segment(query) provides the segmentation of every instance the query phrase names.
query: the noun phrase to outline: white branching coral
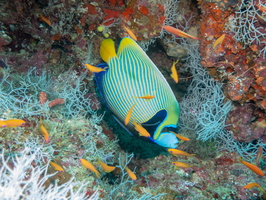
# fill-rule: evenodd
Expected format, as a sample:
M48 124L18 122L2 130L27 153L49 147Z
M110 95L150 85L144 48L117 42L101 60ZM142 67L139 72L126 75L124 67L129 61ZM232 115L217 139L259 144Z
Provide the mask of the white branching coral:
M35 167L33 164L37 158L37 157L42 155L40 149L34 152L30 148L26 148L14 156L5 156L5 152L3 149L0 155L1 164L0 171L0 195L1 199L6 200L20 200L18 199L37 200L35 199L44 200L58 199L63 200L77 200L88 199L86 196L86 184L84 183L74 181L73 178L69 181L63 184L59 185L56 183L47 187L44 186L44 184L48 178L55 174L47 174L47 170L49 163L42 166L36 165ZM96 191L95 194L89 198L89 199L93 200L98 199L98 195Z
M235 16L230 25L230 29L235 33L234 38L237 41L243 43L244 47L245 48L253 44L261 44L264 46L261 49L260 53L263 53L264 58L265 57L266 51L266 34L265 27L266 26L262 25L261 21L266 21L266 17L260 9L266 7L266 4L262 4L262 0L253 0L249 1L241 0L241 2L238 7L238 11L235 12Z
M51 75L44 70L40 75L34 67L26 75L11 75L8 70L4 77L0 81L0 113L4 114L0 117L4 118L9 117L25 117L41 115L47 118L54 116L60 116L62 115L68 118L71 118L79 116L84 116L89 113L94 114L96 113L91 109L91 103L90 99L86 97L88 90L85 86L86 83L83 80L86 75L85 73L79 76L73 71L66 72L57 77L51 77ZM51 99L60 98L64 99L64 104L59 107L60 109L49 107L49 101L42 104L39 101L40 92L45 92Z
M222 86L218 83L213 80L205 69L201 66L200 61L200 57L197 45L190 45L191 48L186 49L188 50L190 56L187 60L187 64L190 70L193 75L193 79L191 84L188 89L187 93L183 99L180 105L181 109L181 123L185 129L190 130L194 130L198 136L197 139L204 141L212 138L216 139L226 126L225 123L226 118L231 108L231 102L225 102L225 98L222 90Z

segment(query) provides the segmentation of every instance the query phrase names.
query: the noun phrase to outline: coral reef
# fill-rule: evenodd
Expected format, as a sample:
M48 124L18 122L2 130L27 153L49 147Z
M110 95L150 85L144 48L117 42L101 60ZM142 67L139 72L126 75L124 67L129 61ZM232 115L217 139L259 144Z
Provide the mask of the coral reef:
M183 157L174 157L158 156L157 158L148 160L148 165L144 165L145 160L141 164L141 171L143 175L140 185L139 190L143 190L143 186L149 185L150 189L155 194L159 187L161 192L165 192L168 194L162 198L165 199L203 199L250 199L258 197L260 192L253 190L252 192L243 190L242 184L246 182L257 182L260 184L264 185L263 180L262 179L252 175L251 172L247 171L246 167L238 163L234 154L223 151L221 154L211 161L202 160L197 157L181 158ZM193 167L185 169L176 169L173 165L169 165L170 162L177 160L183 162L190 163Z
M60 114L71 118L79 116L89 112L93 115L93 111L90 107L91 103L89 99L85 98L89 90L85 88L86 83L83 80L86 75L85 73L78 75L74 72L66 72L55 78L51 78L51 74L49 74L44 70L42 74L38 74L37 69L33 67L26 75L12 74L11 75L8 69L2 72L2 76L0 81L1 85L0 90L1 97L0 104L1 117L18 117L16 116L25 117L34 116L42 114L43 116L50 117L55 117L55 113L61 110ZM63 104L63 109L58 106L59 104ZM47 94L50 99L54 99L52 101L48 101Z
M28 66L35 67L38 69L49 68L52 72L57 74L70 68L79 68L80 64L86 60L88 53L93 55L94 58L89 63L95 63L99 62L99 56L90 50L90 45L97 44L104 38L112 37L112 38L128 36L127 32L122 26L130 28L136 35L139 40L148 42L151 38L160 36L163 23L167 17L164 4L171 6L173 1L143 1L139 0L130 2L116 1L53 1L28 1L22 2L17 0L12 2L1 2L2 24L0 39L0 47L3 51L0 54L0 59L3 59L8 65L17 66L16 70L23 71L27 71ZM95 51L98 52L96 46Z
M237 141L248 143L261 138L266 132L265 126L262 124L266 121L264 120L260 122L256 121L253 121L252 119L254 115L252 106L255 106L252 104L244 104L243 106L239 107L239 106L232 108L227 119L227 124L229 124L227 128L233 132ZM235 117L237 116L242 116L240 117Z
M254 188L249 190L242 188L248 183L255 182L266 188L264 177L259 177L240 162L240 158L255 164L265 172L266 126L266 61L265 2L261 0L216 1L204 0L193 1L177 0L134 0L130 1L114 0L99 1L85 0L45 1L16 0L12 1L0 1L1 18L0 37L0 120L21 119L26 121L26 125L10 128L0 127L0 146L2 150L0 154L0 196L6 199L56 199L223 199L256 199L263 198L261 192ZM124 26L130 29L136 36L139 43L158 67L169 83L181 106L180 134L190 138L189 142L180 142L179 149L197 155L188 157L181 156L173 157L165 149L155 144L134 138L117 124L103 105L93 79L94 75L86 70L84 63L95 65L101 62L99 54L99 43L110 36L117 44L121 37L129 36ZM163 25L170 25L198 38L199 40L178 37L163 30ZM101 179L80 164L79 158L87 159L100 171ZM177 61L179 83L175 84L170 75L172 62ZM100 168L97 159L117 168L113 172L107 173ZM189 164L190 168L178 169L171 163L177 161ZM138 180L132 181L125 169L127 165L136 175ZM58 171L50 165L51 160L63 167L65 171ZM44 139L44 133L40 129L42 123L50 139ZM213 45L223 33L226 37L217 45Z
M265 69L265 50L266 45L265 40L266 36L265 27L266 23L265 18L265 14L263 1L258 0L246 1L235 1L225 2L227 1L215 2L202 1L200 5L202 13L202 21L200 25L200 35L202 39L200 49L202 59L202 65L207 68L211 76L224 82L225 95L229 98L234 101L234 111L229 113L229 117L228 124L232 123L240 128L232 128L236 139L240 141L250 142L259 138L263 139L266 132L266 128L261 122L266 120L265 109ZM222 43L214 48L213 44L223 33L226 37ZM246 119L240 121L234 120L240 116L238 111L242 112ZM243 110L248 107L246 111Z
M47 171L49 166L49 162L43 166L36 164L35 160L44 159L45 155L42 152L43 147L40 145L34 153L30 147L26 147L15 155L11 155L6 158L4 148L0 156L1 160L0 180L1 184L0 189L0 195L2 199L9 200L22 199L40 199L44 200L53 199L78 199L83 200L87 199L94 200L98 199L98 193L96 190L93 195L89 199L86 195L86 187L87 183L76 182L73 178L66 182L61 184L56 181L53 184L53 186L45 186L47 181L52 179L56 174L48 174Z
M10 187L14 190L17 186L22 190L19 195L31 200L31 197L27 191L35 190L30 187L37 187L43 199L47 199L56 192L63 198L65 194L71 194L70 198L74 198L78 195L83 196L85 200L89 198L94 199L93 193L98 194L99 198L107 200L109 195L114 196L118 194L122 197L127 198L133 197L137 198L158 199L163 195L161 194L151 195L144 192L139 194L129 189L135 185L126 172L125 167L131 164L133 155L120 155L122 151L113 137L111 141L104 133L103 129L99 124L103 118L89 107L93 105L87 97L88 89L82 87L84 76L75 76L75 72L68 72L59 77L55 77L45 73L38 75L35 68L30 70L28 74L10 74L8 70L2 78L0 103L2 119L18 118L22 118L26 120L26 124L22 127L6 128L1 128L0 135L1 141L0 145L2 150L2 164L1 169L3 173L0 180L3 181L3 190L13 184L9 177L4 177L14 170L21 179L16 179L17 185ZM114 174L109 174L101 171L101 179L96 179L96 177L85 169L78 160L78 158L85 158L99 167L96 160L99 159L110 165L114 165L118 168ZM50 167L48 167L51 160L53 160L61 165L66 170L62 172L58 172ZM49 99L54 99L58 95L63 98L65 102L54 106L49 106L50 102ZM44 141L40 127L40 123L44 126L49 135L49 141ZM78 183L71 181L75 178L76 181L88 182L84 186L85 196L77 186ZM13 159L7 158L22 154L23 164L20 158ZM23 187L25 180L24 173L28 173L26 178L30 182ZM20 199L17 195L6 199ZM27 157L30 152L33 152L32 157ZM14 166L10 168L5 168L9 165ZM9 194L3 191L4 196ZM44 171L47 175L42 177ZM36 176L41 178L39 182ZM62 78L67 81L61 82ZM29 161L26 164L25 159ZM34 178L35 182L31 183ZM33 195L37 194L28 192ZM8 165L4 163L8 161Z

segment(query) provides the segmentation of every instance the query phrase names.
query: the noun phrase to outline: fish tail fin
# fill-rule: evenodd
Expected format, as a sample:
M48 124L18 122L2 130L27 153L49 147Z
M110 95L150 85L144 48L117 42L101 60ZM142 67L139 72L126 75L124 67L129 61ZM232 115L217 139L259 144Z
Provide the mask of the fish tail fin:
M99 171L96 170L95 173L96 176L99 180L101 177L101 176L99 172Z
M100 48L100 55L103 60L107 63L111 60L110 59L117 56L116 54L114 42L112 39L106 39L102 41Z

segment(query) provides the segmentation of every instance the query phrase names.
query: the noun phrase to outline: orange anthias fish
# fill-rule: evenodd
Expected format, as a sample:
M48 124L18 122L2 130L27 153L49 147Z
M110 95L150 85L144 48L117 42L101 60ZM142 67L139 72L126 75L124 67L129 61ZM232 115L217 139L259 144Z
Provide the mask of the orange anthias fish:
M49 164L57 171L61 171L61 172L66 170L62 169L64 168L62 167L58 164L52 161L51 160Z
M2 128L7 127L12 128L21 126L27 123L23 120L19 119L9 119L11 120L6 120L0 121L0 127Z
M148 99L146 100L152 99L156 96L153 95L144 95L146 96L135 97L135 98Z
M172 74L171 72L171 77L173 78L176 83L178 83L178 74L175 66L178 62L180 60L178 60L172 64L171 70Z
M246 185L242 188L247 189L252 189L254 187L258 187L261 191L265 192L265 191L259 184L255 183L250 183Z
M98 170L88 161L84 159L80 159L82 165L93 172L94 172L97 178L100 178L100 174Z
M49 18L44 16L41 14L39 16L41 21L46 22L44 23L48 24L51 28L52 24Z
M257 5L258 9L264 13L266 13L266 5L258 5L258 7Z
M103 171L108 173L113 171L117 168L113 166L108 166L107 164L103 162L98 159L98 162L101 166L103 170Z
M187 38L194 39L198 40L200 38L197 38L180 30L171 26L163 26L164 29L169 32L177 36Z
M188 156L193 156L197 154L190 154L184 151L176 149L169 148L168 151L169 153L175 156L179 155Z
M246 166L255 173L260 176L264 176L265 175L263 171L258 167L255 165L248 162L242 160L242 158L240 158L240 162Z
M42 121L42 119L40 119L39 131L43 134L45 141L47 144L49 141L49 133L45 127Z
M131 30L125 26L123 24L123 27L127 32L132 39L136 41L137 41L137 37L135 35L132 31L133 30Z
M145 136L143 137L151 138L151 137L148 131L143 127L142 126L142 125L135 122L133 122L134 125L136 130L138 131L140 136Z
M178 134L175 134L177 138L179 138L181 140L186 141L190 141L190 139L186 137L182 136Z
M190 139L186 137L180 135L171 131L169 131L175 134L177 138L179 138L181 140L186 141L190 141Z
M185 163L181 162L172 162L172 164L173 164L177 167L186 168L190 168L191 166Z
M134 108L136 104L134 104L129 110L127 115L126 116L125 121L125 125L127 125L129 123L130 119L131 116Z
M225 34L221 35L213 44L213 48L215 48L218 44L222 44L223 41L225 37Z
M127 167L125 167L125 169L127 172L129 176L132 180L137 180L137 178L135 174L136 173L134 173Z
M88 64L84 64L87 68L88 70L92 72L97 73L104 71L106 71L106 70L99 67L96 67Z

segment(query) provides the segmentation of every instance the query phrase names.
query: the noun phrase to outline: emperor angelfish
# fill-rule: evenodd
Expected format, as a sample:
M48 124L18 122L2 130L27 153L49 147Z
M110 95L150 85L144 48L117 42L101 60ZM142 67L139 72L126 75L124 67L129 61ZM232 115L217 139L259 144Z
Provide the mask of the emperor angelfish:
M138 135L133 123L142 125L150 134L150 140L161 146L171 148L176 148L177 146L178 140L175 134L169 130L176 129L180 114L179 105L169 85L159 70L137 43L130 38L125 37L121 41L117 53L116 53L114 41L110 39L106 39L101 42L100 53L101 57L106 63L96 66L106 70L99 73L95 73L95 79L106 104L113 113L122 126L129 132L134 135ZM129 122L125 126L124 121L129 111L133 107ZM136 98L150 95L155 97L150 99Z

